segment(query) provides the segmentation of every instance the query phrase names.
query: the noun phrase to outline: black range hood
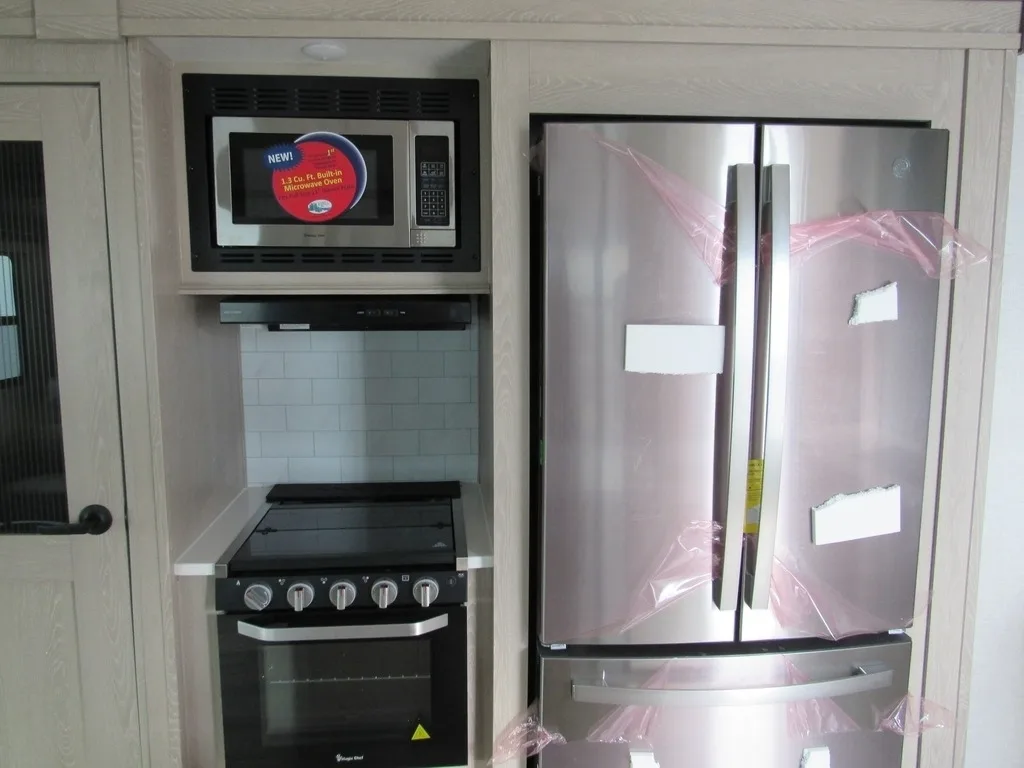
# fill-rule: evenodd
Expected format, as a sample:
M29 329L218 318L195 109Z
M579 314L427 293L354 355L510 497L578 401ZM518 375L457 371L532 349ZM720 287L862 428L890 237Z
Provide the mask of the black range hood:
M250 324L267 325L270 330L313 330L332 331L355 330L463 330L470 324L472 319L472 299L466 296L238 296L223 299L220 303L220 320L222 324Z

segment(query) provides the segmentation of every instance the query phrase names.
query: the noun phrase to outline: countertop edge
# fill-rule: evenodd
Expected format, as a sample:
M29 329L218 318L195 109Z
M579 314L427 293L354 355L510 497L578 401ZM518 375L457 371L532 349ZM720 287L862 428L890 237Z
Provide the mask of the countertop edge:
M493 567L493 541L488 511L485 505L481 485L474 483L462 483L462 501L467 555L457 560L457 570L479 570Z
M217 576L218 567L230 548L250 533L262 518L269 506L264 500L271 486L260 485L244 488L214 519L210 524L184 552L174 564L174 576L195 576L210 577Z

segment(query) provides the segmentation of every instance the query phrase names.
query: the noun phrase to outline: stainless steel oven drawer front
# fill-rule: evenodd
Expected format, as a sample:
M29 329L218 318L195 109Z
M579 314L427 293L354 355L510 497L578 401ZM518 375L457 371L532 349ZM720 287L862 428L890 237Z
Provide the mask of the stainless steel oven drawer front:
M540 768L628 768L632 764L672 768L732 768L749 765L764 768L801 768L808 755L827 751L830 768L900 768L904 740L898 734L876 731L881 718L907 695L911 644L905 637L874 644L784 654L759 653L667 659L583 659L549 658L542 661L541 725L563 735L568 743L549 746L540 753Z
M269 768L287 764L325 765L353 763L395 768L436 768L465 764L468 758L467 673L467 631L465 606L427 610L306 611L301 613L219 615L218 620L220 672L225 740L226 768Z

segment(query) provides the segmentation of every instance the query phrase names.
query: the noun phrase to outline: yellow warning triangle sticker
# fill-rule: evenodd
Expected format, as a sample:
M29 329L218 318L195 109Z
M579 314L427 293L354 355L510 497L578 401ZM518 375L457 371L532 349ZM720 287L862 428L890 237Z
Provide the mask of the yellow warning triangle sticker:
M411 738L412 741L421 740L427 740L431 738L429 734L426 730L422 725L423 724L418 724Z

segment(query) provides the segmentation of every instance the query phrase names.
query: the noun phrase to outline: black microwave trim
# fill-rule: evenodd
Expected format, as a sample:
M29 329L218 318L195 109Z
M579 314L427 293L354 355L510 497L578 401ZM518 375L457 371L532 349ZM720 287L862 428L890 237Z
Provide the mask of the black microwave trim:
M481 271L480 88L477 80L201 74L182 74L187 194L192 268L196 272L477 272ZM211 140L212 118L222 116L301 118L453 121L455 127L457 247L404 249L243 247L218 247L214 237Z

